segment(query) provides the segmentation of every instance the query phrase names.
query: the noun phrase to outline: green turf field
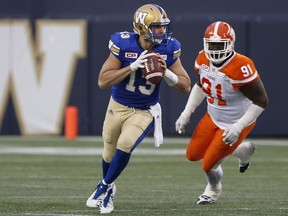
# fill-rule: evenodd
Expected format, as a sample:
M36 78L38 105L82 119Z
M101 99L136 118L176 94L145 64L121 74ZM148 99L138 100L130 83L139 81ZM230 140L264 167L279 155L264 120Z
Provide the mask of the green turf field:
M267 215L271 216L280 215L288 215L288 141L282 140L280 145L272 140L267 141L255 140L256 143L266 143L266 145L259 145L253 158L251 166L247 173L241 174L238 170L238 161L232 157L223 164L224 174L222 182L223 186L223 193L216 205L200 206L194 204L195 200L203 191L206 185L206 181L202 172L199 162L193 163L187 161L184 155L187 139L164 139L165 143L159 149L155 149L148 138L135 152L128 166L116 182L117 192L114 202L115 210L109 215L121 215L152 216L156 215L175 216L181 215L238 216L246 215L257 216ZM99 215L98 209L90 209L85 206L86 199L91 195L96 184L101 179L101 139L96 137L86 138L80 138L76 141L67 141L63 138L32 138L0 137L0 215L7 216L19 215L24 216L30 215L49 216L70 216Z

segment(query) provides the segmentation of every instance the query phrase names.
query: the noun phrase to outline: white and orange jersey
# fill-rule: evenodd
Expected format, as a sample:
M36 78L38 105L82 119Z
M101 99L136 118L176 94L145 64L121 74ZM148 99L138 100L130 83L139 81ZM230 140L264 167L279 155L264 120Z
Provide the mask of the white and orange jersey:
M204 51L201 51L197 57L195 62L194 69L200 76L200 81L202 85L202 91L206 94L208 106L208 112L214 122L219 128L224 129L229 125L235 123L238 119L242 117L252 102L241 93L239 89L242 86L250 83L260 78L252 60L245 56L238 53L234 52L233 56L220 67L215 67L206 57Z

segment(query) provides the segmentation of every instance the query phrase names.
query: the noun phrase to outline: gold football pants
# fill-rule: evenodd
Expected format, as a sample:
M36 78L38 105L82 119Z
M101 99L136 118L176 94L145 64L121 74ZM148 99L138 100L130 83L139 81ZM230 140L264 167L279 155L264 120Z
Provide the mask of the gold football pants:
M103 126L103 130L102 134L104 143L104 148L102 156L105 161L109 163L112 159L117 149L121 150L128 153L132 153L135 147L140 143L153 127L153 118L151 114L148 110L144 110L132 108L127 107L116 102L111 97L108 106Z

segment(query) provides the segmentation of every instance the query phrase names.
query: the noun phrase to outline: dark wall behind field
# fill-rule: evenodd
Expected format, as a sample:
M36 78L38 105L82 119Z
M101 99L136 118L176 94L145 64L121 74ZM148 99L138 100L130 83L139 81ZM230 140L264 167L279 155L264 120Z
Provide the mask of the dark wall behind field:
M264 4L262 0L254 0L246 1L208 0L190 1L184 0L170 1L118 0L108 0L104 1L96 0L0 0L0 19L26 19L30 19L32 24L38 19L76 19L86 19L88 23L87 47L88 53L86 59L79 61L70 98L69 105L75 105L79 107L79 135L101 135L101 130L107 104L110 94L110 90L100 90L97 85L98 72L109 53L107 45L111 34L117 31L132 31L132 18L135 10L142 5L148 3L155 3L161 5L167 12L172 22L172 28L174 35L182 44L182 54L181 59L194 84L197 78L193 68L194 60L202 46L202 38L207 25L214 21L221 20L229 22L234 28L236 32L236 50L240 53L247 55L253 59L265 85L269 96L270 102L269 106L261 116L251 136L288 136L287 113L288 102L285 98L288 94L288 87L286 83L288 79L288 72L286 67L288 42L288 0L277 0L269 1ZM188 96L174 91L163 84L161 95L163 114L163 122L164 136L176 135L174 128L174 123L184 107ZM9 101L1 127L0 134L19 134L18 125L12 101ZM202 104L192 118L187 135L191 132L205 110L205 104Z

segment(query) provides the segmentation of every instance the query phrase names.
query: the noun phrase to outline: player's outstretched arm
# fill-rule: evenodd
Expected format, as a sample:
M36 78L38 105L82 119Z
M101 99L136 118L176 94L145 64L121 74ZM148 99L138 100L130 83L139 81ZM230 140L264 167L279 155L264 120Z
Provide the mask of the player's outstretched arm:
M226 129L223 134L223 141L231 146L235 144L236 143L241 132L244 128L248 126L256 120L265 109L267 107L268 103L268 97L266 91L262 82L260 78L254 82L250 84L243 86L240 90L246 97L252 101L252 103L244 115L235 123Z
M200 86L200 83L199 82L195 84L192 89L187 102L185 108L177 120L175 124L176 133L177 131L179 134L183 134L185 133L185 129L187 125L190 121L191 115L194 113L196 109L201 103L205 97L205 95L202 90Z

